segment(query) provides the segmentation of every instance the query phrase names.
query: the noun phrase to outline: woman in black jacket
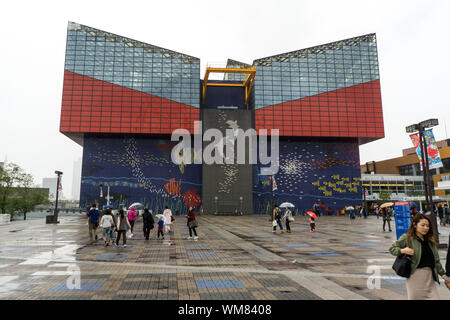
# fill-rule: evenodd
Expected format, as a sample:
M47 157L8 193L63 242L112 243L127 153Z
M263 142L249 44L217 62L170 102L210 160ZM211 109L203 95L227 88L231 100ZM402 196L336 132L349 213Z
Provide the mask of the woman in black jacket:
M151 229L153 229L155 223L152 214L152 212L147 209L149 208L145 208L144 210L143 217L143 229L145 240L149 240L150 233Z

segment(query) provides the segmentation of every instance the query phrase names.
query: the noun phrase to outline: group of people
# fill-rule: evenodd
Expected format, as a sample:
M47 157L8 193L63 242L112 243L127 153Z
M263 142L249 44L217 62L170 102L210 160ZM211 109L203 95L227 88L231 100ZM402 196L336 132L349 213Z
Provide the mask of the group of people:
M101 216L96 204L93 204L87 213L89 230L90 244L94 243L98 239L97 232L98 227L102 227L102 234L105 247L109 246L114 241L117 246L121 237L123 246L126 247L127 238L133 238L134 226L138 216L138 212L135 207L131 207L126 214L124 207L119 207L117 218L113 213L111 209L106 209ZM157 220L157 239L164 239L164 235L171 231L171 227L175 219L172 214L171 210L166 206L161 217ZM151 210L145 207L143 214L143 231L145 240L149 240L151 231L155 226L155 220ZM195 214L194 208L190 206L187 216L187 225L190 236L186 239L191 239L194 233L194 240L198 240L197 230L198 224Z
M287 233L291 233L290 221L291 222L295 221L294 220L293 213L289 207L286 208L284 214L282 213L281 208L278 207L278 205L275 205L273 210L271 219L273 228L272 232L276 234L276 230L277 226L279 226L281 233L284 233L283 225L283 221L284 221ZM310 231L311 232L312 232L316 231L315 220L316 219L310 216L309 215Z

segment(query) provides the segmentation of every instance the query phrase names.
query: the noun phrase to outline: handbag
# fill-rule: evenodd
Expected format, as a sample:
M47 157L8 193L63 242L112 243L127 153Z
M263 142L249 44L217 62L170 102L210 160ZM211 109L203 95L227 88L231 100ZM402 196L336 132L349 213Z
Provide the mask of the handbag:
M288 218L289 223L290 222L294 222L295 221L294 217L290 216Z
M277 221L275 220L272 221L272 226L275 227L277 226Z
M396 274L402 277L409 278L411 273L411 259L410 255L402 254L398 256L397 257L392 267ZM411 240L408 236L408 247L411 248Z
M191 220L193 221L189 221L188 224L189 228L199 227L198 226L198 224L196 220Z
M172 223L175 219L172 215L171 217L171 221Z

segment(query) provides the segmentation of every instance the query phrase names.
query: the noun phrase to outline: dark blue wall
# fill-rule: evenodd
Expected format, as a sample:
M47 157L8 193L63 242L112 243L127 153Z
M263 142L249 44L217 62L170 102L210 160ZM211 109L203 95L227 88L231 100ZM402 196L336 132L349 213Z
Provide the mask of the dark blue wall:
M319 200L322 205L321 213L329 212L333 213L337 210L341 210L350 205L361 205L362 196L360 182L359 150L357 141L338 140L334 141L306 140L282 140L280 144L280 167L275 179L278 188L274 193L274 204L280 204L287 201L293 203L300 212L312 208L313 203ZM271 200L271 190L267 176L259 176L260 165L253 165L254 198L254 212L260 214L265 214L269 212Z
M108 184L110 188L110 194L114 197L112 201L114 208L123 203L127 206L134 202L140 202L154 210L163 208L167 204L174 212L187 213L187 204L196 204L198 209L201 196L201 165L192 165L178 166L171 162L171 150L176 143L166 139L145 138L84 137L84 142L80 200L80 206L84 208L94 202L99 202L100 189L99 184L103 184L103 193L106 197ZM100 199L100 205L105 203L105 199Z
M246 109L245 102L245 87L216 86L208 86L207 88L205 102L201 101L201 108L211 108L215 109L219 106L235 106L239 109ZM243 83L238 81L217 81L211 80L207 82L234 83ZM201 81L201 85L204 83Z

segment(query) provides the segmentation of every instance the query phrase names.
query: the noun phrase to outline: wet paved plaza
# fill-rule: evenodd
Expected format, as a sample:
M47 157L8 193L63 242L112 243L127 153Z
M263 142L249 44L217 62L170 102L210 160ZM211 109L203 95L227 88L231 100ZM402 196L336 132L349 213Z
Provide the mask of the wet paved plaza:
M188 233L185 216L177 216L172 231L162 240L156 240L156 229L151 230L151 240L145 241L142 232L142 218L138 218L135 228L135 236L127 241L127 247L120 246L104 247L102 239L90 245L86 219L80 216L60 217L59 225L45 225L45 219L34 219L26 221L15 221L8 225L0 225L0 299L41 299L64 300L71 299L108 300L125 299L174 300L352 300L391 300L406 299L406 289L405 280L397 276L391 268L394 258L387 252L395 237L395 227L393 222L393 232L383 232L381 218L358 219L352 225L347 217L323 216L318 219L317 232L309 233L308 217L295 217L296 221L291 223L292 233L272 233L268 216L199 216L198 241L187 240ZM441 299L450 300L450 292L442 283L438 289ZM447 243L450 228L441 228L441 242ZM445 263L446 249L441 249L441 263Z

